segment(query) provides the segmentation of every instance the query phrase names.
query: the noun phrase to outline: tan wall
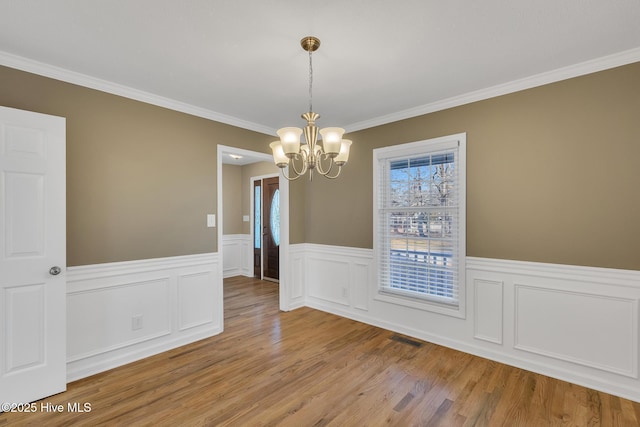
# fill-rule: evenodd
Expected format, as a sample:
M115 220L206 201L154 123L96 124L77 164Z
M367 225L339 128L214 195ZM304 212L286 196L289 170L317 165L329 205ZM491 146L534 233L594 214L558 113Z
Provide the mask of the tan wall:
M223 164L223 201L224 217L223 234L250 234L250 222L243 222L243 216L252 214L251 209L251 194L253 190L251 186L251 178L253 177L279 173L279 169L271 162L259 162L242 166Z
M305 230L306 224L306 205L305 201L306 197L306 183L301 177L301 180L290 182L289 191L289 198L290 220L289 224L290 240L290 244L302 243L306 242L306 234ZM350 245L352 246L359 247L356 245Z
M303 242L371 248L373 243L372 222L372 149L462 132L467 132L467 255L471 256L640 270L640 165L640 63L621 67L390 124L353 133L352 156L342 176L334 181L319 179L305 185L305 222ZM292 242L300 241L299 228L292 227Z
M243 234L242 213L242 192L244 187L242 177L242 167L234 165L222 164L223 200L223 235Z
M467 254L472 256L640 270L640 228L636 222L640 215L640 199L637 187L640 182L640 96L640 63L609 70L353 133L352 157L339 180L294 181L290 188L290 241L372 248L373 241L372 224L372 149L467 131ZM206 213L215 213L217 143L267 153L272 137L0 66L0 105L67 117L67 249L69 266L217 251L215 228L206 228Z
M211 252L217 251L216 228L206 228L206 213L216 213L216 160L218 143L256 151L269 152L268 145L273 137L47 78L0 66L0 105L65 117L67 121L67 257L69 266Z

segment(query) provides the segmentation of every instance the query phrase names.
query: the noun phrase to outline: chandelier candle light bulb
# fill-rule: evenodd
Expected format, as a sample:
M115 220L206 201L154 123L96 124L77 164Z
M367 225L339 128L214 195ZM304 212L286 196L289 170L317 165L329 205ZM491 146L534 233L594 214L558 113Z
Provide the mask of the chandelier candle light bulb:
M309 171L309 179L313 179L313 173L315 169L323 176L330 179L337 178L342 168L347 162L352 141L342 139L345 130L337 127L331 127L320 129L314 123L321 116L312 111L312 52L318 49L320 45L320 40L311 36L301 39L301 45L309 54L309 111L300 116L307 121L307 125L302 129L294 127L281 128L276 132L281 140L272 142L269 146L272 150L275 164L282 169L283 176L289 180L294 180L299 178ZM304 133L306 144L301 144L300 137ZM318 142L318 132L322 137L322 147ZM285 174L284 168L289 167L289 173Z

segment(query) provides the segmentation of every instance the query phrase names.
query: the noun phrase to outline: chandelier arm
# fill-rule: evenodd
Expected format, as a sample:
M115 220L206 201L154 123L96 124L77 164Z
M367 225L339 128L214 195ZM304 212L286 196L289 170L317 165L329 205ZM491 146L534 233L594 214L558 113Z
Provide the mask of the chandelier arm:
M302 173L299 171L297 169L295 165L295 158L292 158L289 164L290 168L289 167L290 171L292 168L293 170L297 175L301 175ZM304 170L304 167L303 168Z
M326 178L331 179L336 179L340 174L342 167L343 166L338 166L338 169L335 175L331 176L328 174L329 171L326 172L328 173L323 176Z
M303 151L301 154L295 154L293 158L291 158L290 164L296 175L302 175L306 173L307 169L307 161L306 156ZM300 171L296 168L295 161L297 160L301 160L302 164L302 170Z
M285 169L287 168L281 168L281 172L283 177L289 181L294 181L298 179L303 176L302 174L298 174L293 177L289 176L285 173Z
M328 155L323 153L324 154L322 154L318 156L317 167L318 170L321 175L325 176L329 173L330 173L332 169L334 164L333 159L329 158L329 156ZM329 168L325 170L322 165L322 159L326 160L328 158L330 159Z
M294 181L305 175L307 168L306 157L303 151L302 153L296 153L291 159L289 163L288 174L285 173L285 168L281 168L282 175L289 181ZM300 171L296 168L295 163L296 160L302 160L302 170ZM292 171L296 175L292 175Z

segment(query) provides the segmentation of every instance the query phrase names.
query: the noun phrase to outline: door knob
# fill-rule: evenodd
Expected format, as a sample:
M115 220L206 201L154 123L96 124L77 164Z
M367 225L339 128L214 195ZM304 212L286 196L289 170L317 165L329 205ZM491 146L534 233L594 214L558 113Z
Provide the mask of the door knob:
M50 268L49 273L54 276L60 274L61 270L61 268L57 266L54 266Z

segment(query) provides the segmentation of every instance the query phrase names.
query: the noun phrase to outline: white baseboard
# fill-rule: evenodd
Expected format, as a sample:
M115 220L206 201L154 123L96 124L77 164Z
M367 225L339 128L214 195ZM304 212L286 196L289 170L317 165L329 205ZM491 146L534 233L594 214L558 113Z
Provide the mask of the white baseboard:
M195 255L73 267L67 270L67 380L72 381L220 333L223 327L222 298L222 286L220 282L218 254L211 253Z
M310 244L292 245L303 268L297 279L303 282L305 305L318 309L469 353L640 402L640 383L638 371L640 272L632 271L467 257L466 261L467 311L465 319L399 306L374 299L376 292L373 252L369 250Z

